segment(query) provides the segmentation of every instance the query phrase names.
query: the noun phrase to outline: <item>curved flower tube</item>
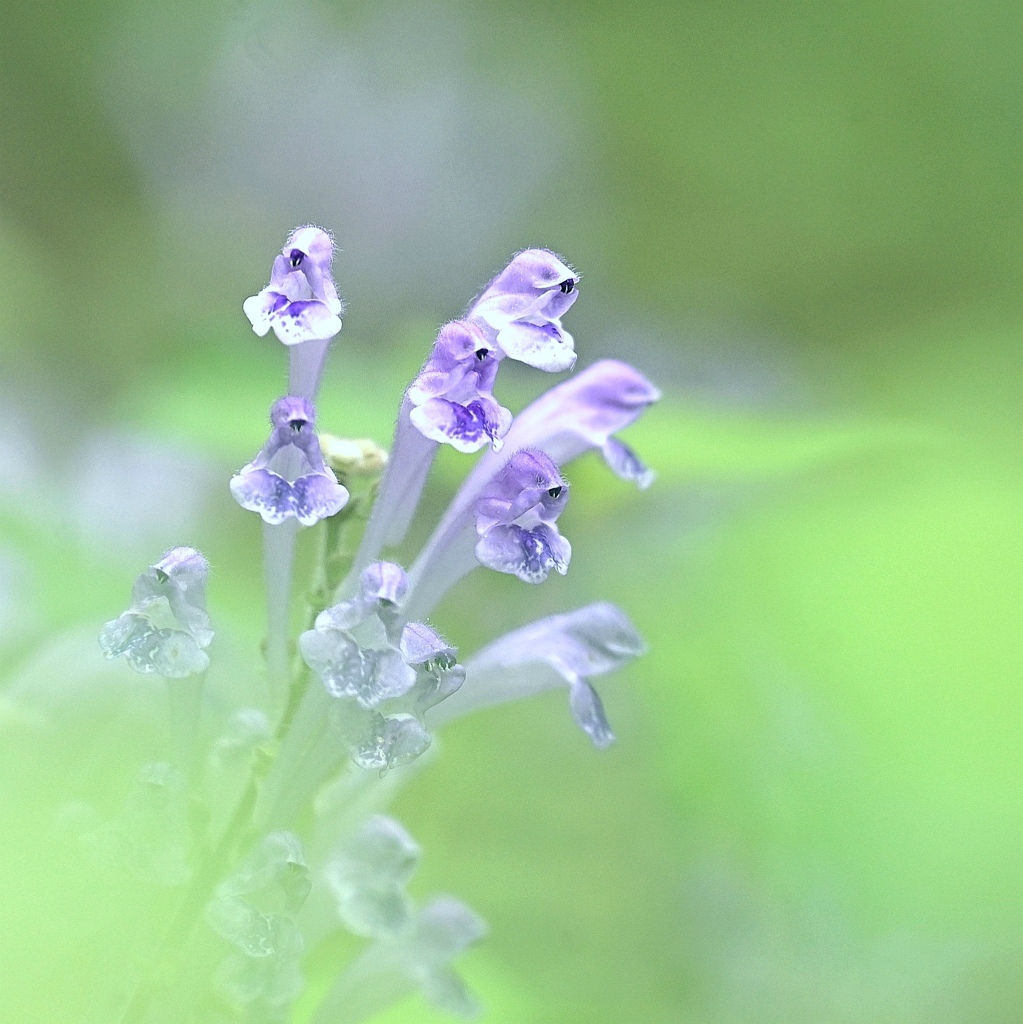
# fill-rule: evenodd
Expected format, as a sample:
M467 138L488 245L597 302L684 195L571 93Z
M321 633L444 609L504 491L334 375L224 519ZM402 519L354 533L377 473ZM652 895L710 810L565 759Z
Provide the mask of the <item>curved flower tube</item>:
M428 713L428 723L435 728L472 711L510 701L522 699L559 686L568 686L573 719L599 749L615 741L598 694L589 679L620 669L646 651L646 645L626 615L612 603L598 602L568 613L550 616L508 633L471 657L466 664L466 679L460 690Z

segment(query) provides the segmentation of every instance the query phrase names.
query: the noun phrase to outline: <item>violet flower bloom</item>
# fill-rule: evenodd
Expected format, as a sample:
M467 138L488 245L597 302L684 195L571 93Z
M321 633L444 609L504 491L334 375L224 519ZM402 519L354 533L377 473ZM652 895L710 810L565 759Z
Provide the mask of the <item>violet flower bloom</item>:
M489 443L495 451L500 449L503 437L511 426L512 414L495 400L492 393L498 367L498 355L479 326L467 321L453 321L441 329L430 357L406 393L414 407L410 413L410 421L425 438L445 443L464 453L475 452Z
M156 673L166 678L182 678L205 671L210 662L206 650L214 636L206 609L205 589L209 568L206 559L193 548L179 547L171 550L162 559L139 576L134 584L130 608L115 620L108 622L100 633L99 643L107 658L125 657L132 668L143 674Z
M626 615L612 603L598 602L565 614L549 616L507 634L474 655L466 665L466 681L459 691L428 714L429 725L436 728L455 718L480 708L529 697L552 688L568 685L571 712L577 724L599 749L615 741L600 700L589 679L620 669L647 650L645 644Z
M545 249L529 249L516 255L502 272L494 278L470 309L467 318L481 325L488 339L493 341L503 354L544 371L557 372L572 369L576 360L572 336L561 327L561 318L577 298L579 277L553 253Z
M476 530L480 538L475 547L475 556L481 564L497 571L511 574L528 583L544 582L552 568L565 575L571 556L571 545L559 533L555 524L568 501L569 488L554 464L543 452L524 450L516 452L483 493L476 507Z
M279 524L291 516L307 527L338 512L348 501L349 493L338 481L332 470L325 465L315 429L315 409L310 401L289 395L277 400L271 408L270 419L273 430L267 442L255 458L233 477L230 484L232 495L243 508L258 512L266 523Z
M265 336L272 327L279 340L289 346L312 340L324 340L334 337L341 329L342 303L331 275L333 256L333 242L326 232L314 226L303 226L293 231L279 256L274 260L270 283L256 295L244 300L243 309L257 335Z

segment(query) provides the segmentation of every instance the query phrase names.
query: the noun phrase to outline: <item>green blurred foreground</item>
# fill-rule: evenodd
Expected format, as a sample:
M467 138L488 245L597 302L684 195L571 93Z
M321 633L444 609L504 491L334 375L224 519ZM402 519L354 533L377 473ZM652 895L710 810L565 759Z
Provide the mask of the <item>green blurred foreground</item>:
M544 185L481 269L537 239L562 251L585 271L578 348L635 359L667 396L627 438L661 475L643 499L587 462L571 474L576 497L561 521L576 550L570 575L536 592L510 579L477 580L488 601L450 599L436 621L463 641L604 595L629 610L652 652L603 691L620 743L598 756L572 727L560 695L459 723L445 734L441 754L392 808L425 849L419 892L453 891L488 918L493 935L462 964L495 1024L1016 1022L1023 993L1021 730L1023 591L1021 378L1020 17L1014 6L897 3L828 9L750 3L731 12L657 3L598 17L582 4L515 12L451 4L443 15L461 26L470 82L513 79L553 124L570 96L584 173L571 191ZM263 283L263 251L228 260L229 286L209 288L210 259L168 240L143 178L96 96L96 57L129 9L113 2L14 12L0 43L0 87L8 114L0 128L3 388L39 416L57 454L73 433L112 426L177 443L210 459L222 481L189 537L214 563L210 610L242 678L257 671L261 626L257 529L226 497L226 479L261 444L267 382L282 364L246 331L239 301ZM87 872L61 843L52 816L69 799L121 800L148 741L98 705L51 739L35 720L0 712L0 1017L21 1023L75 1020L96 972L124 957L148 908L125 906L125 888ZM7 686L35 671L55 700L75 683L56 674L49 651L72 628L85 644L121 608L139 565L100 552L54 526L17 492L0 491L0 540L33 568L32 619L2 654ZM459 309L411 314L347 329L331 358L320 423L329 431L387 439L397 401L440 320ZM689 368L719 351L728 366L776 364L796 395L735 403L690 386ZM189 112L201 76L170 73L219 38L208 18L192 36L164 35L163 103ZM325 25L353 46L372 48L368 7L324 7ZM456 476L444 459L431 496L437 509ZM433 1021L413 1002L386 1021ZM635 353L623 322L651 325ZM528 74L541 62L553 77L541 87ZM730 347L734 324L755 340ZM259 225L273 239L293 224Z

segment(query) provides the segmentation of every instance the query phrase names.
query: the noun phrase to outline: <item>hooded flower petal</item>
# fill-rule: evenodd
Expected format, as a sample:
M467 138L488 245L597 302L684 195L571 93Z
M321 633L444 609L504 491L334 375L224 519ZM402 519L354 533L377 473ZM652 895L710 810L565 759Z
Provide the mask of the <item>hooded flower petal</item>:
M287 396L274 403L270 416L272 429L269 439L255 458L231 479L230 490L241 507L259 513L265 522L276 525L292 516L307 527L336 513L348 503L349 493L338 481L332 470L325 465L315 429L315 408L306 398Z
M326 232L311 225L294 230L280 255L275 259L269 285L243 303L243 309L256 334L263 336L272 328L280 341L289 346L312 340L330 339L340 331L342 306L331 273L334 245Z
M505 269L487 287L469 311L467 318L480 325L487 337L497 345L503 354L549 372L568 370L576 363L572 337L562 329L560 319L577 298L579 277L554 254L546 249L531 249L517 254Z
M411 569L412 584L406 610L409 617L425 618L453 584L479 565L517 576L525 582L542 583L553 568L564 575L571 556L571 546L559 533L555 522L567 504L569 487L550 458L541 451L520 450L504 462L469 507L463 507L457 518L449 513Z
M461 715L480 708L530 696L558 686L569 686L570 706L574 719L599 748L614 741L599 698L590 682L591 678L619 669L647 650L645 645L626 615L611 603L599 602L568 613L547 617L505 635L468 660L465 683L458 692L428 713L428 723L435 728Z
M413 406L409 420L423 436L441 443L449 443L459 451L470 453L490 444L497 450L512 421L511 413L498 404L491 394L498 367L497 354L479 327L467 321L453 321L441 329L430 357L408 390L408 396Z

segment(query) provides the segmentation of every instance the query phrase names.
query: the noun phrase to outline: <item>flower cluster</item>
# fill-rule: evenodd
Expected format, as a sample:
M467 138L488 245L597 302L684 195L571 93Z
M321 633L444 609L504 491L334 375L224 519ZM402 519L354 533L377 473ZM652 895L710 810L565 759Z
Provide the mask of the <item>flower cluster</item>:
M579 275L548 249L522 251L488 284L462 317L442 326L429 356L404 395L389 456L371 444L318 435L314 402L330 341L340 330L342 305L332 276L333 242L326 232L308 225L294 230L273 266L269 285L243 304L256 335L274 334L289 348L289 393L270 408L271 433L265 445L229 482L235 500L262 519L268 607L265 698L218 695L204 705L198 689L184 719L198 736L203 714L217 722L204 754L194 737L176 746L178 766L148 765L143 777L176 779L175 866L209 853L205 869L176 872L173 884L186 887L182 908L204 907L215 998L242 1021L282 1020L304 989L305 954L315 951L321 966L341 927L370 942L325 990L312 1022L364 1020L414 988L443 1010L469 1015L477 1006L450 964L486 931L482 920L457 900L442 895L418 908L405 891L420 849L395 820L369 812L428 749L435 731L465 713L563 685L574 721L599 749L615 740L593 680L629 664L645 647L624 611L602 601L523 625L466 657L430 624L431 613L453 586L476 569L488 569L536 586L569 570L573 549L558 527L571 491L562 469L585 452L598 450L613 473L645 489L654 475L617 435L660 396L636 369L615 360L600 361L557 384L515 417L494 395L500 364L509 357L545 372L568 372L576 362L574 343L561 321L578 297ZM172 713L182 707L185 677L204 681L213 637L204 603L208 564L191 548L176 548L138 578L128 611L102 629L103 653L168 679ZM387 551L402 539L415 516L434 456L442 444L478 459L407 570ZM295 550L300 527L315 527L319 539L306 626L295 639L290 631ZM140 990L151 1001L197 958L163 955L161 977ZM189 826L182 815L185 785L190 801L207 809Z

